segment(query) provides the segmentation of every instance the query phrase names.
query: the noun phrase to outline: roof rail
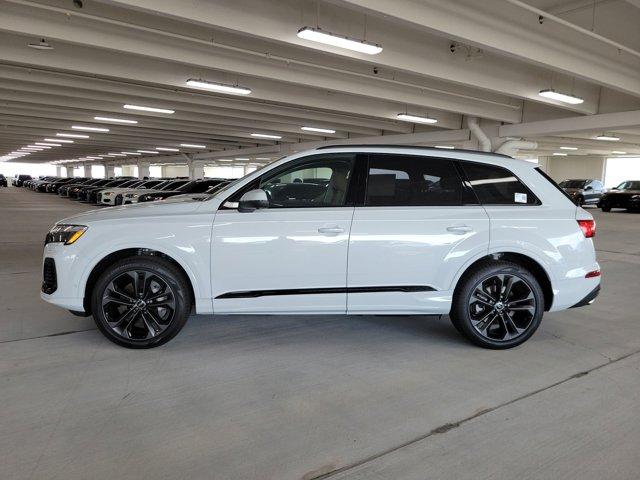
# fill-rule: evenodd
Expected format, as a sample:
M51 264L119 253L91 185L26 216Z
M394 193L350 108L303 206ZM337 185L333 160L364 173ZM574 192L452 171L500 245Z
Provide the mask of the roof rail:
M477 150L461 149L456 148L454 149L445 149L433 147L404 145L388 144L335 144L333 145L325 145L314 148L316 150L321 150L333 148L389 148L412 149L420 149L437 152L450 151L454 151L469 154L475 154L490 155L513 159L511 156L493 152L486 152Z

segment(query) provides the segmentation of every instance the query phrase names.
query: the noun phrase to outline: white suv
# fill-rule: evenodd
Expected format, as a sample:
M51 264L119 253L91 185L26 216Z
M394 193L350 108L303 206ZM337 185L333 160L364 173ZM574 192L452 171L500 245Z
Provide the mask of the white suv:
M44 279L41 298L79 314L93 315L99 329L113 342L131 348L149 348L168 342L184 325L194 305L197 314L449 314L455 327L472 342L487 348L510 348L527 340L539 326L544 311L556 311L591 303L599 292L600 272L592 241L596 226L591 215L575 204L541 171L532 164L496 154L414 147L347 146L324 148L295 154L250 174L205 199L141 204L84 213L59 221L48 234L44 251Z

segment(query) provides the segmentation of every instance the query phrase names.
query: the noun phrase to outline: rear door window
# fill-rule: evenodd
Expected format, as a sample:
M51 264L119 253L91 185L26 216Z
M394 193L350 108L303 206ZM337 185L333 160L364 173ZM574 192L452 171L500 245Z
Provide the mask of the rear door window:
M469 182L481 203L485 205L539 205L540 201L513 173L504 168L491 165L469 162L459 162Z

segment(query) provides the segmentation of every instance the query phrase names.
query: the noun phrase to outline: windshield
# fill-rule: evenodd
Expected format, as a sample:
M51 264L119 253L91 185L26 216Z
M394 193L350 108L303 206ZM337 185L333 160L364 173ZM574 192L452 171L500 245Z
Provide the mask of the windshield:
M559 183L560 187L565 188L583 188L588 182L588 180L566 180Z
M180 186L181 187L176 188L176 191L182 191L180 192L186 191L184 192L189 192L191 188L197 184L197 182L195 181L190 181L185 184Z
M615 189L620 190L640 190L640 181L625 181L618 185Z
M180 186L181 186L189 182L186 180L180 180L178 181L172 181L168 182L168 184L162 188L160 189L166 191L175 190Z

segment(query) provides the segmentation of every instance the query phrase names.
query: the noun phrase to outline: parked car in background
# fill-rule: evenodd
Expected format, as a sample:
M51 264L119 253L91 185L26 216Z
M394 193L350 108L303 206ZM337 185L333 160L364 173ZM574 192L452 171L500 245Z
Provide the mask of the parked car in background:
M86 178L74 178L73 181L67 184L63 185L58 188L58 195L62 197L69 197L69 191L74 188L81 186L93 185L102 179Z
M226 181L223 179L201 179L199 180L192 180L179 187L174 190L162 190L143 194L138 197L138 202L159 201L174 196L184 194L190 194L203 193L212 187L214 187Z
M33 178L29 175L21 174L17 174L14 178L12 182L13 185L17 187L22 187L25 181L31 180Z
M127 185L131 185L137 182L139 180L125 177L118 177L120 178L112 180L110 183L100 187L87 187L84 191L82 200L91 203L96 203L98 194L100 192L106 188L126 187Z
M169 180L156 179L146 180L141 180L127 187L111 188L103 189L98 195L98 203L102 205L116 205L116 198L118 194L125 192L134 191L140 189L150 189L156 187ZM119 204L122 204L121 200Z
M139 189L123 192L117 194L115 200L115 205L127 205L137 203L140 196L146 194L156 191L164 191L162 190L170 191L174 190L190 181L186 179L181 179L179 180L168 180L151 189Z
M604 212L609 212L613 208L623 208L629 211L635 211L640 210L640 180L629 180L621 183L614 188L607 191L601 198L598 205L602 210Z
M205 200L194 201L187 197L88 212L59 221L46 236L44 251L42 299L80 314L93 314L97 327L109 340L129 348L150 348L167 342L181 330L193 309L200 314L449 314L456 329L473 342L486 348L503 349L522 344L536 332L545 311L557 311L592 303L600 290L600 272L592 239L596 226L591 214L570 201L564 192L542 171L530 163L495 154L411 147L348 146L322 148L293 154L220 189ZM314 188L286 188L290 185L310 185Z
M6 177L2 174L0 174L0 187L8 187L8 185Z
M574 201L578 206L587 205L597 205L601 197L605 190L602 181L595 179L572 179L562 181L559 185Z

